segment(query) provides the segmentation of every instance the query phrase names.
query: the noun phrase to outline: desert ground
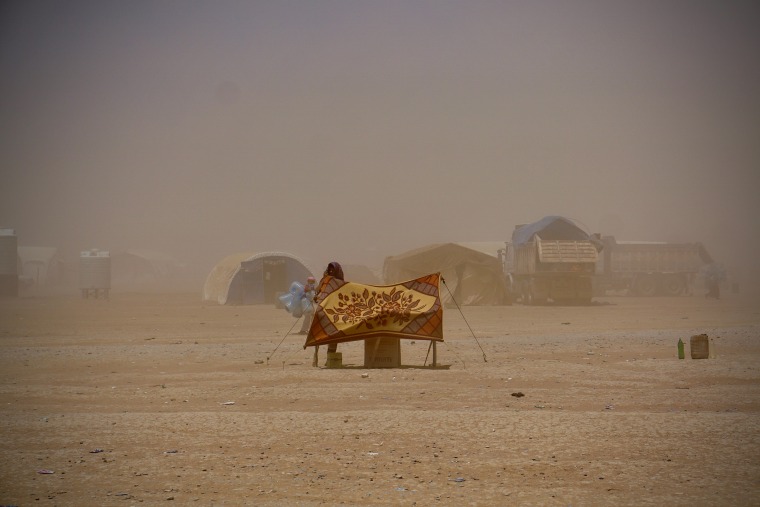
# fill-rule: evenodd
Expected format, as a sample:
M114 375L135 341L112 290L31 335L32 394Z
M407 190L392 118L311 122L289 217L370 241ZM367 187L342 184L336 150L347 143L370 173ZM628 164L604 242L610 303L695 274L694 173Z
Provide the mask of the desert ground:
M338 505L760 505L760 299L731 293L716 301L698 295L672 298L596 297L593 305L581 307L522 306L447 308L444 317L445 343L438 346L439 367L431 368L427 341L402 341L402 368L363 369L363 342L341 344L345 369L324 369L325 350L320 351L320 368L312 368L312 349L304 350L292 316L272 306L220 306L203 301L197 293L112 293L109 300L83 299L73 292L65 295L40 295L0 300L0 505ZM711 337L710 359L690 359L689 336L701 333ZM686 341L685 360L677 359L677 339Z

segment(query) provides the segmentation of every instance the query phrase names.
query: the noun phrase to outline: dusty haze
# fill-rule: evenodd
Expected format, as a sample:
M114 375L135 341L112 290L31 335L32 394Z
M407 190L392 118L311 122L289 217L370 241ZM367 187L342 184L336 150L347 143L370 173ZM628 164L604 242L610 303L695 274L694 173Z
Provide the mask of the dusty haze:
M3 2L0 6L0 226L16 228L20 245L61 247L73 257L84 248L160 250L190 263L203 275L222 257L237 251L287 250L318 266L330 259L380 266L384 257L433 242L507 240L514 226L553 213L575 218L591 230L629 240L700 241L736 276L758 278L754 261L760 242L758 193L760 177L760 9L756 2L639 1L449 2L435 1L155 2Z

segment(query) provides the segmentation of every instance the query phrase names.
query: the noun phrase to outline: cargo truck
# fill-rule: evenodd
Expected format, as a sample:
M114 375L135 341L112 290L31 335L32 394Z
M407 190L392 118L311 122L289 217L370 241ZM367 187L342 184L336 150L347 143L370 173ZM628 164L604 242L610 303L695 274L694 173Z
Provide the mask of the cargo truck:
M604 246L596 266L596 270L593 280L595 295L603 295L610 291L623 291L626 295L645 296L653 296L657 295L674 296L690 294L693 289L694 281L699 271L705 266L712 263L713 259L701 243L680 243L629 241L618 241L612 236L605 236L600 239Z
M510 242L506 242L504 251L500 252L510 293L512 299L529 305L544 304L550 301L559 304L590 304L592 297L592 282L601 244L596 237L590 235L570 219L557 216L548 216L536 222L515 227Z

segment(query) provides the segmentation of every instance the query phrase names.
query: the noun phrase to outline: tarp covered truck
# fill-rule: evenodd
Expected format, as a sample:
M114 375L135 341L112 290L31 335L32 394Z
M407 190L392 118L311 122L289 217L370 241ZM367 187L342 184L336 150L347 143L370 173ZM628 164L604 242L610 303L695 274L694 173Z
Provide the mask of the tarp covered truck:
M695 277L702 267L714 261L701 243L631 242L619 242L612 236L605 236L601 238L604 247L598 262L593 282L595 294L602 295L610 291L623 291L627 294L639 296L652 296L657 295L676 296L690 293Z
M502 255L505 272L512 297L526 304L543 304L549 301L561 304L589 304L592 297L592 278L594 274L601 244L570 219L557 216L548 216L536 222L516 227Z

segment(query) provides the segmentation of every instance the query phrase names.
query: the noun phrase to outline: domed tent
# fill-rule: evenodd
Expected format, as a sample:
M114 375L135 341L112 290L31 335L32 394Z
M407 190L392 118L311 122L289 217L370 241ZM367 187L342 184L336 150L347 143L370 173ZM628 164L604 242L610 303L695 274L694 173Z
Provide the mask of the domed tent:
M210 272L204 285L203 300L216 302L220 304L276 304L278 294L288 291L292 281L305 281L308 276L313 276L313 272L299 258L284 252L263 252L261 253L237 253L222 259Z

